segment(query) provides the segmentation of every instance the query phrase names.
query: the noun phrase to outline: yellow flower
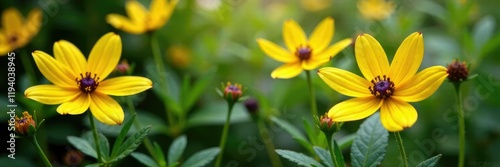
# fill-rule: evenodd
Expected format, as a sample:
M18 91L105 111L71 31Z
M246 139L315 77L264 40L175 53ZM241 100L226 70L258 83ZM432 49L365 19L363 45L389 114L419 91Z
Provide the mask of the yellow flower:
M55 43L53 48L54 52L54 58L43 51L36 51L32 53L34 60L40 71L53 85L39 85L28 88L25 92L26 97L45 104L61 104L57 109L57 113L76 115L84 113L88 108L96 119L106 124L110 125L121 124L124 119L123 109L115 100L107 95L118 96L124 96L136 94L146 90L152 87L152 80L143 77L133 76L127 76L117 77L105 80L108 75L114 70L120 58L122 49L121 39L117 34L111 33L107 33L97 41L90 53L87 61L78 48L68 41L62 40Z
M191 51L187 47L183 45L178 44L172 46L167 49L167 58L171 60L172 64L173 65L179 68L183 69L189 66L191 62Z
M307 40L305 33L295 20L286 20L283 27L283 38L288 50L285 49L267 40L259 38L257 41L260 47L267 55L276 60L285 63L285 64L277 68L271 73L271 77L285 79L292 78L300 74L304 70L312 70L327 62L343 49L352 43L352 39L348 38L342 40L329 47L326 47L329 45L334 34L334 21L332 17L327 17L316 27L309 38Z
M304 8L305 9L309 11L319 11L328 8L332 2L332 0L300 0L301 4Z
M134 0L128 0L126 3L126 11L129 18L118 14L111 14L107 15L106 19L109 24L116 28L132 34L143 34L143 33L156 30L162 27L169 19L178 1L179 0L151 0L149 12L142 4Z
M400 131L413 125L416 121L418 116L414 107L407 102L417 102L423 100L432 95L447 77L447 69L442 66L435 66L427 68L418 73L417 72L422 61L424 53L423 37L421 32L415 32L405 39L397 51L390 67L385 52L376 39L367 34L358 35L355 45L356 62L365 78L360 77L350 72L338 68L326 67L318 70L319 77L333 89L340 93L348 96L355 97L337 104L329 110L328 115L336 122L352 121L362 119L367 117L375 112L380 108L381 116L381 121L385 128L390 131Z
M0 29L0 56L6 55L7 53L24 46L31 40L31 38L37 34L41 26L42 14L41 10L37 9L32 9L29 13L26 21L21 14L17 9L13 8L8 8L3 11L2 16L2 29Z
M363 17L364 18L368 20L382 20L390 16L393 12L395 7L393 2L388 0L359 0L357 6L359 11Z

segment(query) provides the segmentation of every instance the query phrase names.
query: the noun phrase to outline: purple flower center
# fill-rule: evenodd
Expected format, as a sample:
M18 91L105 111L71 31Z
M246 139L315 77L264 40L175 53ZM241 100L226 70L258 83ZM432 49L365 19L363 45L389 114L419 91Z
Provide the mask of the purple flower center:
M18 122L19 124L23 124L27 122L27 119L23 117L24 118L19 119Z
M97 77L97 74L95 74L92 76L90 72L86 72L85 75L81 74L80 73L81 79L76 78L77 83L81 91L88 93L92 92L96 89L99 84L99 77Z
M298 48L297 49L295 53L296 56L301 60L307 60L311 57L312 51L312 50L309 46L303 47L302 46Z
M383 80L379 75L370 82L374 85L369 87L370 92L375 96L375 97L384 99L390 97L393 93L395 89L395 84L389 78L384 75L383 78Z

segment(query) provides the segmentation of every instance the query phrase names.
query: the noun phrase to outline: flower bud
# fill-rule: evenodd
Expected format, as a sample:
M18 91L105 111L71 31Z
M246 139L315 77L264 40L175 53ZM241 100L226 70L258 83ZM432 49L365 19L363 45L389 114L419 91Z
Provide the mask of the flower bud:
M84 156L80 151L71 149L70 148L64 157L64 164L67 166L73 167L80 166L83 161L84 157Z
M229 101L234 102L238 101L239 98L243 95L242 88L241 84L236 84L238 83L232 84L229 82L228 81L226 85L223 89L223 92L224 98L228 100Z
M15 131L19 134L24 136L29 134L29 132L30 126L31 126L35 127L33 129L37 128L36 127L36 124L31 115L26 111L23 112L23 117L20 118L16 116L15 119Z
M328 117L328 115L326 112L324 115L319 117L317 120L317 122L319 129L325 133L325 135L330 135L330 136L334 133L340 130L340 128L342 125L341 123L335 122L334 122L332 118Z
M259 109L258 101L257 100L253 98L248 98L250 99L245 100L244 105L248 112L248 113L253 114L257 114L257 113Z
M456 60L455 59L452 63L447 66L448 79L453 82L461 82L466 80L469 74L465 61L461 63Z
M122 60L116 67L114 71L117 72L122 73L120 74L124 74L128 73L129 69L130 71L130 66L128 62L126 61L128 60Z

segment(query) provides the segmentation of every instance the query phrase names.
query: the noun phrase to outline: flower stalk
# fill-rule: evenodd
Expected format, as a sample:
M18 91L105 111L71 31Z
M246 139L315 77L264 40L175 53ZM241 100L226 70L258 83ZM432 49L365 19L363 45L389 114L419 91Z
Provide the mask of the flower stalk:
M45 166L50 167L52 167L52 165L43 151L40 146L37 140L36 135L34 135L29 137L29 141L34 145L38 153L42 159L45 165Z
M331 157L333 161L335 166L340 166L338 161L337 160L334 149L333 150L332 142L333 134L329 135L325 133L325 135L327 139L329 152Z
M266 150L268 154L270 160L273 167L281 167L283 166L279 157L274 150L275 150L275 147L272 141L266 142L266 140L264 138L263 134L269 134L269 132L265 126L265 124L263 120L262 119L258 119L257 122L260 136L264 142Z
M400 135L399 130L398 132L394 132L394 135L398 144L398 148L399 148L404 167L408 167L408 163L406 154L404 148L403 141Z
M311 113L313 116L314 117L318 116L317 106L315 92L312 82L310 71L311 70L307 70L306 72L307 78L308 87L310 96L310 101Z
M88 115L92 130L94 139L94 143L96 148L97 156L97 160L100 165L102 162L102 158L99 140L98 138L98 134L97 129L95 123L93 119L93 116L90 114L88 114Z
M461 93L460 88L460 82L453 84L455 88L456 93L457 107L457 112L459 127L459 165L457 166L462 167L464 166L465 156L465 121L463 108L462 101Z
M228 102L228 113L226 117L226 120L224 126L223 131L220 142L219 147L221 151L220 152L218 155L216 162L215 167L220 167L221 165L223 155L225 147L225 145L227 138L230 122L230 118L232 111L232 109L235 103Z

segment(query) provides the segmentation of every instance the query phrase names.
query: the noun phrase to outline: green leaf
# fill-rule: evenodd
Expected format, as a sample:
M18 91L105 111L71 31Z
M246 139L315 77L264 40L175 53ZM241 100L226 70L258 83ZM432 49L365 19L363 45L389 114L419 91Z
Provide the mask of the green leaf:
M113 159L117 154L117 152L121 145L125 139L126 136L132 125L135 120L136 114L132 115L130 119L124 124L120 132L120 133L116 139L114 144L113 147L112 151L111 156Z
M217 101L215 102L211 102L206 105L199 108L199 110L194 111L188 118L186 127L191 128L196 126L207 125L224 125L226 117L220 117L227 114L227 101ZM249 121L249 116L244 107L242 103L236 103L233 108L231 115L231 120L230 118L231 123Z
M89 164L84 167L100 167L98 163L93 163L95 164Z
M178 161L179 159L182 155L184 151L187 144L187 140L185 135L182 135L174 140L170 146L169 150L168 151L168 164L169 166Z
M155 155L153 155L157 161L157 163L158 163L160 167L166 167L167 165L163 151L159 144L156 142L154 142L153 145L154 145Z
M291 138L295 140L305 148L312 154L314 154L313 147L313 146L305 136L302 132L301 132L295 127L286 121L281 119L277 117L271 116L271 120L286 131L293 137Z
M78 137L72 136L68 136L67 138L68 142L83 153L87 155L97 159L97 153L96 151L88 141L84 139Z
M312 158L305 155L304 154L295 152L290 150L286 150L276 149L275 151L281 156L291 161L296 163L301 166L309 167L313 166L318 167L324 167L320 163L316 161Z
M322 160L323 164L327 165L327 167L334 167L333 161L330 154L329 153L329 152L322 148L317 146L313 146L314 150L321 160Z
M432 167L436 166L439 160L442 155L443 154L439 154L435 156L428 159L417 165L417 167Z
M151 167L155 167L159 166L152 158L145 154L137 152L133 152L132 151L131 156L146 166Z
M333 140L334 148L333 147L336 160L339 165L338 167L345 167L345 163L343 155L341 150L336 141L332 139Z
M356 137L356 134L352 133L354 134L350 134L346 136L345 136L338 141L339 147L340 145L340 150L342 150L352 145L353 142Z
M146 126L146 127L137 132L133 135L126 139L120 147L117 152L117 156L114 157L110 160L107 162L109 163L117 161L125 157L135 150L142 142L147 135L150 130L151 130L151 126Z
M363 122L357 132L357 137L355 138L351 148L351 157L352 165L358 167L366 167L379 166L385 155L386 149L388 143L388 132L382 125L380 121L380 114L377 112Z
M492 37L495 30L495 19L491 16L485 16L480 20L476 23L473 29L473 38L475 49L476 49L476 53L480 53L478 51L483 48L483 47L490 39Z
M178 78L173 71L168 71L170 70L163 69L162 74L158 74L156 68L156 64L152 61L148 61L146 67L146 76L152 80L154 85L152 89L162 100L173 114L174 113L179 116L182 112L182 108L178 101L180 87L178 83L180 83ZM162 84L162 81L167 82Z
M109 151L110 149L108 140L104 134L98 132L98 139L101 153L101 157L104 162L106 162L109 158ZM96 148L96 144L94 142L94 138L93 131L87 131L82 134L82 139L84 139L92 146L90 147Z
M206 92L207 88L211 82L212 82L215 75L216 70L214 69L210 69L207 73L201 76L193 85L189 85L190 80L190 77L184 77L183 86L183 92L185 92L180 95L184 97L182 103L182 108L183 106L184 111L188 111L202 94L204 92Z
M211 147L213 148L209 148L196 153L185 161L185 163L181 166L184 167L200 167L205 165L211 162L219 153L220 152L220 148L216 147Z

